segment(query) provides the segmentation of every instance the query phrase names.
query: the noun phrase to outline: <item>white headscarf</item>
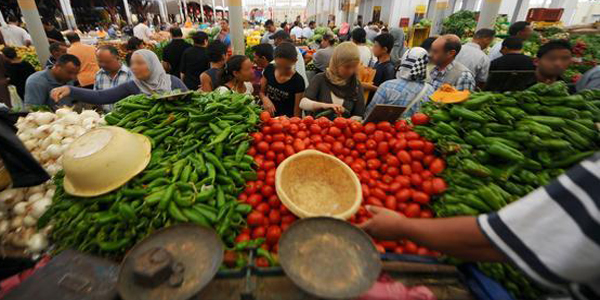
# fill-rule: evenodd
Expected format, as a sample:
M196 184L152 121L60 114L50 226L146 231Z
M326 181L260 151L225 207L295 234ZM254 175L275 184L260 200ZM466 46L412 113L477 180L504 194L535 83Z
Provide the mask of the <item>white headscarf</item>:
M171 77L165 71L159 59L155 53L149 50L145 49L141 49L134 52L133 55L140 55L145 62L150 72L149 78L145 80L140 80L134 76L134 81L138 88L140 89L141 93L149 95L156 93L162 93L171 91Z
M428 52L424 48L418 47L414 47L405 52L402 57L400 66L396 77L411 81L421 81L425 80L427 73L427 67L429 60Z

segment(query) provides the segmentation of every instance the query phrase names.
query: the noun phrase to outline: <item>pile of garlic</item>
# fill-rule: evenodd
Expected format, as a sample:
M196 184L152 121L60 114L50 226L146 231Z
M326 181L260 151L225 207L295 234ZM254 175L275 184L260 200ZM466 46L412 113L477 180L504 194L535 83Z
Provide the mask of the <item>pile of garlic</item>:
M69 145L78 137L90 130L105 123L103 119L97 112L90 110L84 110L80 114L68 108L60 108L55 113L47 112L33 112L19 119L16 124L18 130L17 135L39 163L52 176L62 169L62 155ZM35 254L44 250L48 246L47 235L50 229L49 226L38 232L36 228L38 218L45 212L51 203L55 188L51 180L41 185L29 188L9 189L0 192L0 243L20 248L24 248L27 252Z

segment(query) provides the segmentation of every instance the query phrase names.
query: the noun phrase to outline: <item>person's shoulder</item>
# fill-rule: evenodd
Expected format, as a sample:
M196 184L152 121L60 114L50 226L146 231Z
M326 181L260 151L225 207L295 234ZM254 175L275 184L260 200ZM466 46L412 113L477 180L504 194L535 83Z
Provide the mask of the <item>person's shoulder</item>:
M42 78L46 76L45 74L48 69L46 69L44 70L38 71L34 73L27 78L27 82L31 82L38 83Z

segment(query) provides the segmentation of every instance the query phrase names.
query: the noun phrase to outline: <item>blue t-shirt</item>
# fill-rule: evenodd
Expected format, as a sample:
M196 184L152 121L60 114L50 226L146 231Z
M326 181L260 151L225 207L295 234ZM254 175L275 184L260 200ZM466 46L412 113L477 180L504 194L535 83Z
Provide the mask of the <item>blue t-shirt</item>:
M72 104L72 100L69 96L56 103L50 98L50 91L54 88L66 85L73 85L73 82L63 83L58 82L51 73L52 69L47 69L45 70L39 71L33 74L26 80L25 87L25 95L24 104L30 106L36 106L45 105L54 108L65 105L69 106Z

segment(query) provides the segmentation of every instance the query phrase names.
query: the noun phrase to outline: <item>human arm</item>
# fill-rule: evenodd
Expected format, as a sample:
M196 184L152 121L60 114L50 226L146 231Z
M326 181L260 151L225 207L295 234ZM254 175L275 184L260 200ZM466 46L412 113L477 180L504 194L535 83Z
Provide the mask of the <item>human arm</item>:
M212 81L209 75L205 73L202 73L200 76L200 87L201 91L205 92L209 92L213 91Z
M51 92L51 98L57 102L64 98L64 97L71 96L73 100L93 104L112 104L130 95L139 93L139 89L135 85L134 81L130 81L108 89L99 91L69 86L65 86L54 88Z
M263 104L263 108L267 111L272 115L276 112L275 106L266 94L267 80L264 76L261 79L259 97Z
M338 104L326 103L320 101L319 97L321 88L321 84L323 83L323 76L321 74L314 76L308 87L304 92L304 96L301 100L299 104L300 109L313 112L326 109L332 109L337 113L335 114L341 115L345 110L343 106Z
M300 103L303 97L303 93L302 92L300 93L296 93L295 96L294 114L295 117L301 117L301 114Z
M408 239L416 243L454 257L471 261L506 261L506 257L492 245L478 226L476 216L464 217L426 219L406 218L394 211L380 207L368 206L368 210L373 214L373 218L358 226L376 238L384 240L393 240Z

